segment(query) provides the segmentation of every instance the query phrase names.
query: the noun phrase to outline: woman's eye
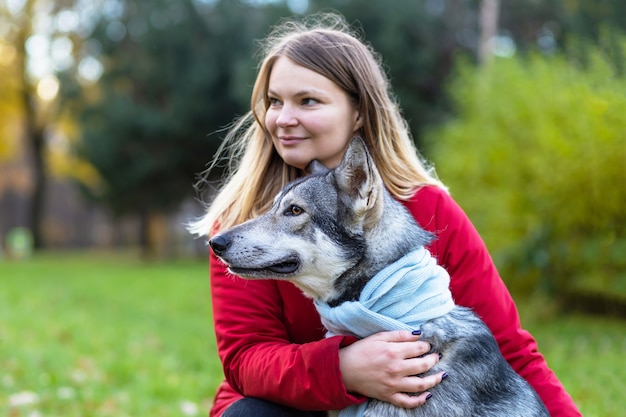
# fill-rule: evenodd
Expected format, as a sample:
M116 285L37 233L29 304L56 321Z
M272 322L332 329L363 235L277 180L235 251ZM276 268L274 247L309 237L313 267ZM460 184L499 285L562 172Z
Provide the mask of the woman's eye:
M275 107L280 105L281 104L280 100L279 100L275 98L270 98L272 97L268 98L268 103L269 101L270 106Z
M302 104L308 106L314 105L318 103L319 103L319 101L313 98L305 98L302 100Z
M301 215L304 211L302 208L296 205L292 205L287 209L286 214L290 215L297 216Z

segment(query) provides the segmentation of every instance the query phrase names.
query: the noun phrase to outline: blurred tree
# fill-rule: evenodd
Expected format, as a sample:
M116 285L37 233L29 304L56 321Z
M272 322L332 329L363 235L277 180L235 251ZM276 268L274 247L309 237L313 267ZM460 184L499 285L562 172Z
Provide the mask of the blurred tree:
M541 0L537 1L527 0L509 0L501 2L500 6L499 21L500 26L498 34L509 38L514 41L517 50L537 49L539 47L544 53L551 53L561 46L564 32L567 28L565 21L567 13L563 5L563 0Z
M87 86L65 82L64 97L78 113L81 135L77 152L94 166L102 180L102 187L84 189L89 196L106 204L118 216L139 214L141 221L140 242L148 255L155 243L150 241L150 221L153 216L177 209L183 200L193 194L194 177L203 170L220 143L220 138L213 132L230 123L234 115L243 113L252 81L253 64L250 59L254 45L252 40L266 25L266 17L260 8L244 7L236 2L212 2L199 9L189 0L175 1L151 0L119 2L120 10L111 16L103 15L86 42L101 49L98 58L104 65L104 72L96 85Z
M76 151L91 163L102 182L94 181L84 189L89 196L105 203L119 216L141 213L146 226L153 213L163 213L176 209L181 200L189 195L195 174L201 171L221 141L219 129L247 110L254 74L254 38L261 38L278 17L334 9L345 15L348 21L362 26L365 37L384 58L392 83L415 137L419 141L423 127L441 122L449 114L449 102L443 86L452 69L455 55L464 51L477 58L481 28L479 21L481 2L477 0L395 0L391 2L364 2L353 0L270 1L232 0L82 0L80 4L90 4L91 14L82 14L86 8L71 0L55 1L55 8L60 14L73 7L79 12L81 25L71 35L74 46L74 66L60 74L64 107L77 115L80 139ZM496 34L509 37L520 47L539 45L545 53L557 48L570 26L566 19L579 10L566 7L592 1L536 0L511 0L500 4L500 27ZM148 245L145 226L142 240Z
M32 194L30 200L29 227L32 232L35 250L44 247L42 232L42 216L47 180L44 153L44 137L45 121L42 117L41 104L36 92L36 80L32 78L28 70L27 42L33 34L32 19L35 13L36 0L26 0L22 6L22 10L12 11L5 9L5 18L10 16L12 24L6 36L15 49L15 67L19 75L17 87L19 94L19 112L23 120L23 137L26 143L27 152L32 165L33 179Z
M511 38L519 50L524 51L540 49L544 54L551 54L563 49L567 45L574 46L579 49L600 41L613 42L601 34L608 27L615 29L617 33L626 31L626 3L622 0L509 0L501 3L500 14L500 34ZM584 39L594 41L590 44L580 41Z
M0 2L0 84L1 88L0 103L0 119L7 119L0 127L0 153L12 144L13 150L17 148L16 137L23 142L27 160L32 173L33 184L28 206L28 224L24 225L32 231L35 250L45 246L42 228L43 224L44 204L48 182L46 131L53 125L58 113L54 102L58 85L57 80L52 73L57 68L52 55L60 49L54 47L55 42L63 38L65 29L57 25L57 12L64 6L73 5L75 0L63 0L54 4L46 1L27 0L20 2ZM64 55L64 59L70 57L69 53Z
M602 28L608 25L626 31L626 3L622 0L562 0L565 13L565 24L569 32L584 36L592 40L598 40L603 39Z

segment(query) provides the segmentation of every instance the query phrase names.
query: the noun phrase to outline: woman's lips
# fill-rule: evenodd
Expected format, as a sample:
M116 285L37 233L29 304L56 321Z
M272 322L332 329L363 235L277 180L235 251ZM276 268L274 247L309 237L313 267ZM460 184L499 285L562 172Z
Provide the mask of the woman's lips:
M285 146L295 145L305 140L307 138L295 136L279 136L278 138L281 144Z

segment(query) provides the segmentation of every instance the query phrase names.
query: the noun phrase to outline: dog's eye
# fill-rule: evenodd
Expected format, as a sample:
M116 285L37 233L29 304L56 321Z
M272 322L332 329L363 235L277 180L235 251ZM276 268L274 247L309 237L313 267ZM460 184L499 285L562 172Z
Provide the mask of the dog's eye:
M290 215L297 216L301 215L304 211L302 208L296 205L290 205L286 211L286 214Z

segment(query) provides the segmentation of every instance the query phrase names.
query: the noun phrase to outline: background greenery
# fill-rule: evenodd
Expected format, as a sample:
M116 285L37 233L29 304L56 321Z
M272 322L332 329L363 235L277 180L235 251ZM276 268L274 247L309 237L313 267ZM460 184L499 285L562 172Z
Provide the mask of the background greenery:
M441 177L470 216L489 247L503 276L511 287L526 294L541 292L569 301L574 300L583 307L623 309L626 299L626 136L626 82L603 50L592 50L583 62L574 54L556 54L550 57L533 54L512 59L499 59L482 69L461 63L449 88L458 117L429 131L429 148ZM618 37L619 44L626 45L626 38Z
M116 215L141 219L140 242L147 247L151 244L148 228L150 218L177 210L182 202L194 195L193 182L220 143L224 126L249 108L250 89L254 79L256 44L281 17L297 17L320 11L334 10L344 15L381 54L416 141L422 146L422 129L442 122L451 110L446 85L457 55L462 54L477 62L485 23L481 18L484 4L493 2L474 0L395 0L387 2L352 0L87 0L24 0L0 2L0 158L19 159L16 136L23 141L32 173L32 187L28 188L27 222L4 227L26 226L32 231L36 248L46 247L45 224L47 195L53 170L80 183L86 195ZM624 47L610 37L602 39L602 28L609 27L615 34L626 29L625 4L622 0L500 0L496 31L489 41L493 54L511 56L538 49L545 57L569 47L585 54L588 49L605 48L620 74L624 74ZM43 100L37 89L45 79L60 87L58 94ZM86 78L84 68L98 69L92 78ZM589 46L576 45L577 38L590 41Z

